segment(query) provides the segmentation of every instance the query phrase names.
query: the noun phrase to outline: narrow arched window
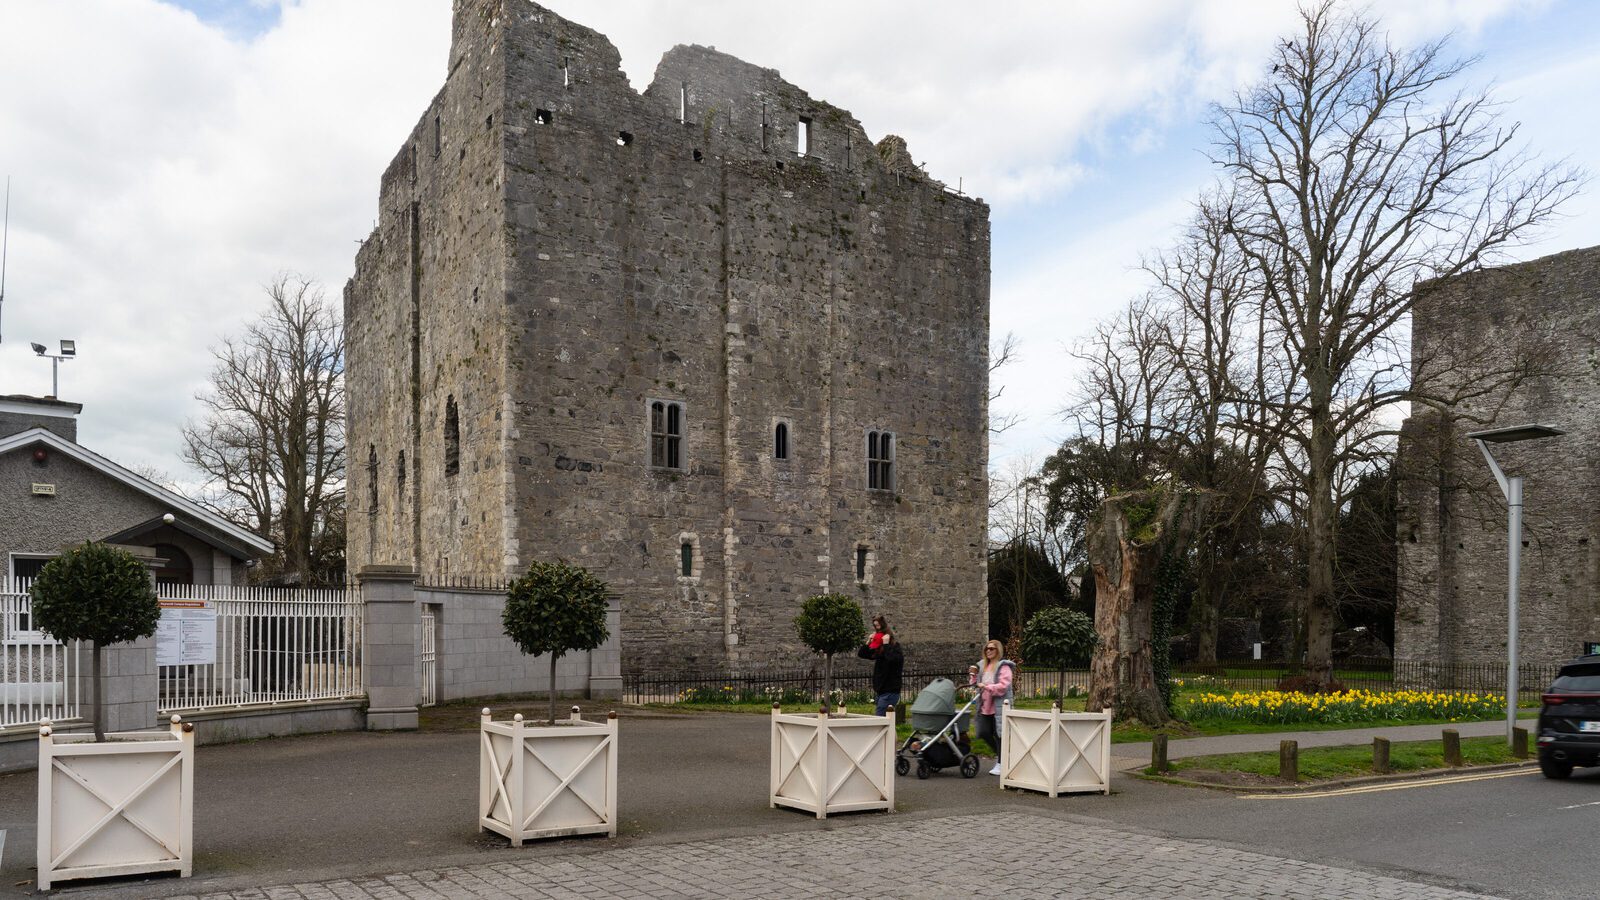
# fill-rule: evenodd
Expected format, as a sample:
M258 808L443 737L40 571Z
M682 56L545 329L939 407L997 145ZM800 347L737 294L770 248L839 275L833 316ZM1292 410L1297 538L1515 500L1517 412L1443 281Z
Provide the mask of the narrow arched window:
M688 541L683 541L680 547L680 574L684 577L692 577L694 574L694 548L692 543Z
M444 427L444 469L447 476L458 474L460 466L460 431L457 405L452 394L447 398Z
M780 422L775 425L774 436L774 445L773 454L776 459L785 460L789 458L789 429L787 423Z
M406 454L404 450L400 450L398 455L397 462L397 498L400 503L404 503L407 479Z
M369 455L367 465L368 489L368 509L369 515L376 515L378 507L378 460L375 445L369 445Z

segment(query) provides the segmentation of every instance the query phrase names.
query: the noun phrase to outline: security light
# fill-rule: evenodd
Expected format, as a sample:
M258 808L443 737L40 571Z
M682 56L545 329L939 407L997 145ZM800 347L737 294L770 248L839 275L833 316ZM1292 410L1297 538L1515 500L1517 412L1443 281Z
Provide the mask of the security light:
M75 341L62 339L60 342L60 352L62 356L75 356Z
M35 342L30 344L35 353L43 356L46 352L46 347L43 345Z

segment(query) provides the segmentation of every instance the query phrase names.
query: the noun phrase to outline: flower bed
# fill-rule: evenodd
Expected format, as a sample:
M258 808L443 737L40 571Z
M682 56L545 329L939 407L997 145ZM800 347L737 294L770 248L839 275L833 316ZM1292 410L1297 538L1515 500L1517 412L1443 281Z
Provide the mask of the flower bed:
M1265 724L1289 723L1336 724L1356 722L1427 719L1453 720L1484 719L1504 714L1504 698L1476 693L1445 693L1422 691L1375 691L1352 690L1334 694L1311 694L1271 691L1223 694L1207 693L1182 701L1179 712L1182 717L1191 721L1226 720Z
M690 704L726 704L731 705L757 703L767 707L774 703L791 706L804 706L818 702L817 691L799 687L745 687L728 684L720 686L697 686L686 688L679 692L676 702ZM835 705L871 705L876 697L869 691L856 690L847 692L834 690Z

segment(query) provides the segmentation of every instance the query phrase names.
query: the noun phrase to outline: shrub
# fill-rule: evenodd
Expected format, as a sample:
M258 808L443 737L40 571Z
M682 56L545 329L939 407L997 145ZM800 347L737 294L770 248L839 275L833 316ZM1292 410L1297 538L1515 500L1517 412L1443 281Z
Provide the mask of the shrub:
M606 599L609 594L609 587L586 569L564 563L535 563L524 574L511 583L503 614L504 633L515 642L523 653L529 655L550 654L549 715L553 724L556 716L556 662L568 651L597 649L609 636L606 620Z
M1023 633L1021 649L1022 655L1037 665L1053 668L1058 671L1057 698L1063 696L1065 689L1065 671L1069 667L1087 662L1099 640L1092 621L1087 615L1062 606L1042 609L1029 620Z
M834 654L852 650L865 640L866 630L861 609L854 599L842 594L825 594L813 596L804 601L800 615L794 620L799 637L808 648L824 657L824 672L823 693L826 698L832 689L832 659Z
M104 646L154 635L160 618L159 604L146 566L130 553L104 544L89 542L46 563L31 589L32 613L37 627L61 641L92 641L92 695L96 741L104 741L104 711L101 676Z

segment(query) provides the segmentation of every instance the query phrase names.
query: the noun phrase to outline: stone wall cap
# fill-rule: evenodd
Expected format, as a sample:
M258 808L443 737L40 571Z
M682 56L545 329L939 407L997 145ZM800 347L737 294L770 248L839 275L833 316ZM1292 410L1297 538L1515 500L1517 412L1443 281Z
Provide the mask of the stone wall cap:
M414 568L404 565L367 565L358 570L356 576L359 581L376 580L399 581L415 581L419 575Z

